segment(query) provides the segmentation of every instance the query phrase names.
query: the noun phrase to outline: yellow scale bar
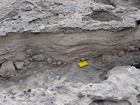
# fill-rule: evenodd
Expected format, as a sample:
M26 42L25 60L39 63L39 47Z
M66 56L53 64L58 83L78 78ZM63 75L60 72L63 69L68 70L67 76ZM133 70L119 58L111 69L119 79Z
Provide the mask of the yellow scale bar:
M88 62L87 61L84 61L80 62L77 64L81 67L87 66L88 64Z

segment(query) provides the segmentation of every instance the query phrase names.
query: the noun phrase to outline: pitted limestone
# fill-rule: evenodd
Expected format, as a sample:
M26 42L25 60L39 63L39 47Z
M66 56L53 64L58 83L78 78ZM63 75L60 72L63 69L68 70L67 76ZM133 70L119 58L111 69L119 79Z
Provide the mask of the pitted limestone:
M126 8L128 7L122 6L124 7L118 6L114 7L113 5L109 4L102 1L100 3L96 3L98 2L91 0L66 0L62 2L61 0L44 0L46 1L34 0L31 1L27 0L15 0L17 1L11 0L13 1L6 0L4 1L0 0L0 5L1 3L0 9L3 11L0 11L0 24L1 22L0 29L0 36L6 35L7 33L14 32L22 32L26 31L37 32L66 32L69 30L71 32L75 31L74 28L78 28L80 30L96 30L100 29L111 30L116 30L116 31L131 27L135 27L135 19L139 19L140 17L140 10L134 7ZM96 18L101 16L99 15L104 15L106 21L101 21L104 19L98 19ZM124 13L119 12L119 13L115 10L122 8L122 12ZM97 12L97 13L92 19L90 15ZM99 14L99 11L104 11L104 14ZM119 3L111 1L115 4L114 5L118 5Z

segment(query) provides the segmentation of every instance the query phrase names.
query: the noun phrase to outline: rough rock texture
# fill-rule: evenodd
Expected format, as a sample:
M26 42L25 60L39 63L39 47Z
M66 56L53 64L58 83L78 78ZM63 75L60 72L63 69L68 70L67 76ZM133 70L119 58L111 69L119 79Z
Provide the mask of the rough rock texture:
M27 0L11 0L13 1L5 0L0 0L0 25L0 35L2 36L7 34L5 33L14 32L22 32L26 31L37 32L71 32L79 30L96 30L101 29L116 30L120 30L132 27L135 27L135 21L136 19L140 19L140 10L135 7L129 7L127 6L135 5L139 5L139 1L137 0L133 1L133 0L126 1L124 0L95 0L64 0L66 1L60 0L31 0L33 1ZM112 1L109 3L105 3L107 2ZM124 4L123 6L119 6L123 4ZM114 5L111 4L113 3Z
M22 70L24 66L24 62L22 61L16 61L18 62L14 62L14 64L16 68L16 69L21 70Z
M3 77L14 77L15 75L15 73L16 71L12 61L8 61L4 62L1 66L0 71L0 76Z
M65 81L65 79L61 79L57 78L47 83L49 84L44 84L44 88L43 87L32 89L29 87L22 92L20 92L21 90L20 91L15 89L15 85L6 90L9 90L9 92L3 91L0 92L0 99L1 105L20 105L18 104L27 105L39 105L37 104L46 105L103 105L109 105L111 102L114 105L139 105L140 103L138 103L139 99L140 89L140 83L139 85L140 79L140 70L137 69L133 67L126 66L124 67L116 67L109 71L106 76L107 78L108 79L100 83L96 83L94 84L90 83L86 85L82 84L81 83L77 84L70 83ZM31 86L33 85L31 84L30 84L33 79L29 78L25 83ZM44 73L39 77L43 77ZM28 87L23 87L25 88L27 88ZM23 82L22 85L23 86Z
M0 67L0 105L110 105L140 105L140 76L140 72L138 69L129 66L125 67L117 67L111 70L109 70L115 66L122 65L131 65L132 63L136 63L140 61L140 26L135 25L135 20L140 19L140 0L0 0ZM82 61L89 58L87 67L79 68L76 61Z
M45 56L41 54L36 54L38 55L34 55L32 58L33 60L38 61L44 61L45 60Z
M57 61L68 62L86 57L90 55L99 56L106 54L117 54L120 50L128 51L131 45L139 49L140 33L140 27L135 25L135 20L140 19L140 10L137 8L139 4L139 0L127 0L129 1L121 0L75 0L31 0L11 0L13 1L5 0L0 0L0 36L7 35L0 38L0 64L6 60L13 60L11 61L23 60L33 56L39 53L44 54L41 56L47 57L51 57ZM41 61L45 58L32 58Z
M111 31L100 30L92 32L86 32L76 33L66 34L62 33L58 34L41 33L36 35L37 34L28 33L26 32L21 34L11 33L4 37L0 37L0 63L4 62L6 60L10 60L14 61L27 59L31 57L35 60L37 60L41 61L46 59L50 57L52 58L51 60L47 59L50 64L53 60L59 61L66 62L76 61L77 59L86 58L86 57L91 58L90 56L99 57L97 56L108 55L117 55L118 53L119 52L123 50L125 52L130 51L130 46L134 45L133 46L138 50L140 41L140 31L139 26L135 29L128 29L123 31L117 32L109 32ZM43 49L45 53L43 53L39 50ZM28 49L31 49L31 52L27 52ZM42 54L40 55L37 54Z

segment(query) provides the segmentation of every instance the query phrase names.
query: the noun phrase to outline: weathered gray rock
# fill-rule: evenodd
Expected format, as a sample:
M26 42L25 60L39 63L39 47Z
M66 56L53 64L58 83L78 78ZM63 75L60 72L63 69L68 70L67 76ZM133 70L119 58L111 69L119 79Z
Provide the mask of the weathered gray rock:
M26 49L26 53L30 55L34 54L33 53L33 50L32 49L28 49L27 51Z
M129 48L130 51L135 51L136 50L135 46L131 45Z
M85 57L90 55L95 57L103 54L107 55L114 54L122 49L129 49L130 45L138 46L140 38L139 31L140 27L135 25L135 20L140 19L140 10L131 4L140 3L135 1L130 0L126 6L126 1L122 0L111 1L105 0L68 0L64 1L58 0L43 0L45 1L35 0L30 1L28 0L11 0L13 1L5 0L6 1L0 0L0 5L1 3L0 10L0 31L1 35L7 34L9 33L8 37L5 37L5 40L1 39L0 42L2 42L0 45L0 64L5 60L13 60L13 61L26 59L38 53L42 53L46 56L59 60L63 62L69 62L72 60L80 59L81 57ZM53 32L53 35L49 33L47 32ZM35 32L36 34L31 33L29 32ZM14 31L16 33L10 33ZM45 51L41 51L42 48ZM38 34L36 33L41 32ZM64 32L66 33L59 33Z
M30 62L27 58L25 61L24 59L24 65L26 66L30 64Z
M22 70L24 66L24 62L22 61L18 61L14 62L15 67L19 70Z
M61 65L62 63L63 62L59 61L58 60L57 65Z
M86 59L85 58L81 58L81 61L85 61Z
M36 61L43 61L47 58L42 54L37 54L33 56L32 59Z
M51 80L48 89L42 88L44 87L36 88L32 89L30 92L27 90L31 89L28 86L28 89L24 89L24 92L16 91L18 90L14 87L10 87L10 89L16 90L14 95L1 91L0 94L1 95L0 100L4 100L6 95L6 101L0 101L2 102L6 105L11 104L16 105L20 103L21 104L25 105L30 104L32 105L40 103L43 105L103 105L139 105L140 83L139 85L140 79L140 70L136 69L137 68L126 66L122 66L124 67L116 67L109 71L106 75L107 79L100 83L93 83L95 84L90 83L85 85L80 83L77 84L66 82L64 78L58 80L58 79ZM26 85L28 84L33 85L29 83L35 79L36 82L37 80L42 78L46 74L40 74L38 77L30 78L26 81ZM16 98L11 98L11 97L15 97Z
M129 101L132 105L139 105L138 101L136 97L139 93L140 86L139 81L139 75L140 71L137 69L133 67L116 67L114 68L108 72L107 77L108 79L102 82L103 83L93 84L89 83L88 85L81 85L83 84L77 85L71 85L65 82L60 83L56 83L54 86L49 88L51 92L56 92L58 93L57 97L62 95L64 91L65 93L65 98L67 97L68 99L60 98L59 101L61 104L66 102L66 99L69 104L76 104L76 103L80 105L91 105L89 104L97 100L107 100L117 101L123 103L121 104L126 103L124 104L129 105ZM121 102L125 99L126 101L127 102ZM71 97L70 99L68 98L70 95ZM81 95L82 96L82 100L81 102ZM75 97L74 100L72 97ZM137 88L137 89L135 88L136 86ZM78 98L79 96L80 96L80 98ZM56 102L57 104L57 99ZM61 99L61 103L60 101ZM61 93L62 91L62 94ZM79 94L80 92L80 95Z
M126 53L122 50L118 52L118 56L121 57Z
M49 57L47 58L47 62L51 64L53 61L53 59Z
M0 71L0 75L3 77L14 77L15 75L15 73L16 71L12 61L8 61L4 62L1 66Z
M131 1L127 3L123 0L112 1L105 0L97 1L99 0L92 1L94 0L67 0L63 1L59 0L43 0L45 1L37 0L31 0L33 1L25 0L21 0L23 1L17 0L18 1L12 0L13 1L5 0L6 1L0 0L1 6L0 5L0 10L2 10L0 13L0 24L1 22L0 31L0 36L6 35L6 33L13 32L24 31L39 32L72 32L76 30L73 28L77 28L80 30L96 30L100 29L111 30L120 30L125 29L129 27L135 27L135 19L139 19L140 17L140 11L135 7L139 7L138 6L127 8L127 5L132 6L136 4L140 2L139 1L135 1L129 0ZM118 12L118 11L122 11L123 12Z
M139 26L136 27L135 20L140 18L139 1L137 0L91 0L32 0L0 0L0 37L9 33L9 37L0 38L0 62L2 62L6 59L14 59L14 61L18 59L27 59L27 54L31 56L33 60L37 61L41 61L45 60L45 55L52 57L47 59L48 63L57 65L62 63L55 62L52 58L65 62L69 62L73 63L74 59L78 59L79 56L84 57L89 55L93 57L97 57L103 55L108 55L103 58L106 60L110 60L114 57L109 54L115 53L116 55L116 51L121 51L117 54L122 57L125 53L120 49L129 48L130 44L138 45L140 37L139 32ZM34 105L39 103L45 105L83 105L102 104L106 105L111 100L109 104L117 101L119 105L139 105L138 100L139 93L140 87L139 83L140 81L139 74L140 74L139 70L133 67L117 67L110 71L106 74L107 80L100 83L77 84L66 82L65 80L55 79L53 82L53 77L48 85L45 81L45 84L48 89L44 88L41 82L44 77L46 81L51 78L52 72L50 71L46 73L38 73L37 71L37 76L30 77L26 80L25 85L23 85L24 79L21 85L17 88L15 85L6 92L8 92L15 89L17 93L14 97L3 91L0 91L0 104L8 105L12 104L13 105ZM1 76L6 77L10 75L10 77L14 75L15 69L12 62L8 63L4 62L2 65L0 70ZM24 88L28 85L28 86L32 87L32 83L37 84L40 88L35 87L30 93L26 92L17 92L19 89ZM72 73L66 74L71 78L73 78L73 75L79 75L80 73L76 73L74 69ZM65 33L56 34L61 32L73 32L78 30L78 33L64 34ZM22 32L27 31L38 33L39 32L41 33L36 35L30 33L22 33ZM44 55L40 54L32 55L33 53L37 53L38 50L41 53L45 53ZM58 33L52 35L44 32L56 32ZM25 52L25 49L29 49L34 48L34 51L29 50ZM25 65L27 65L31 62L25 60ZM69 71L64 72L59 74L64 74ZM100 100L107 101L101 103ZM41 68L43 65L42 63L39 67ZM15 32L14 35L10 32ZM21 34L16 33L21 31ZM0 90L7 90L1 88ZM128 30L122 30L128 28ZM82 34L81 31L85 31ZM23 68L20 65L19 68ZM32 74L31 72L26 74ZM87 75L91 75L88 72ZM4 100L6 95L6 101ZM43 49L44 51L39 50ZM48 71L48 68L45 70ZM91 32L88 30L92 30ZM44 74L48 74L47 76ZM92 31L97 30L99 31ZM112 31L105 31L110 30Z
M57 65L57 62L54 61L50 64L54 65Z

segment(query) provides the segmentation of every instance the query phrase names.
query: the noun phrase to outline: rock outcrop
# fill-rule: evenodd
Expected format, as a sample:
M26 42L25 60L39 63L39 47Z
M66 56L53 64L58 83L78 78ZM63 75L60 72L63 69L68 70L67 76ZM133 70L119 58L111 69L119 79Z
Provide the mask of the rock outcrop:
M103 54L117 54L117 52L128 49L130 46L134 46L137 50L140 37L139 32L139 27L136 27L135 20L140 19L140 10L135 6L140 4L138 0L133 1L133 0L126 1L122 0L64 0L66 1L58 0L11 0L13 1L5 0L0 0L0 36L8 35L7 37L1 38L0 51L0 63L4 62L6 58L6 60L13 60L11 61L23 60L34 55L38 53L43 53L39 50L43 49L44 51L42 56L47 57L51 57L59 61L67 62L85 57L89 55L99 56ZM45 58L39 58L39 61L43 59ZM31 33L36 33L36 35ZM9 41L7 44L7 39Z
M134 63L139 62L140 58L139 56L140 46L140 26L134 22L140 19L140 0L0 0L0 74L0 105L78 105L107 105L111 104L116 105L140 105L140 71L134 67L127 66L120 67L116 67L107 72L111 68L118 65L130 65L130 62ZM89 60L89 67L79 69L78 65L71 66L77 61L83 61L85 60ZM116 58L123 58L120 61ZM70 67L65 68L66 64ZM66 79L60 77L66 77Z
M139 47L140 34L139 26L136 27L135 20L140 19L140 11L135 4L139 4L138 0L133 1L129 0L126 4L126 1L122 0L115 0L117 1L109 0L64 0L66 1L58 0L11 0L13 1L5 0L0 0L0 36L6 36L0 39L0 63L10 60L14 61L23 60L34 57L33 59L37 61L42 61L46 59L44 58L51 57L56 61L69 62L79 59L88 57L90 55L97 57L98 56L113 54L113 55L117 55L118 52L124 51L124 53L130 49L130 46L134 46L136 51ZM43 54L39 58L32 55L39 54Z
M0 35L2 36L8 34L6 33L15 32L21 32L28 31L37 33L38 32L70 32L84 30L97 30L99 29L112 30L116 31L128 28L135 27L135 21L136 19L140 19L140 11L139 9L135 7L130 7L134 5L131 4L136 4L140 2L137 0L133 1L131 0L127 1L127 6L126 1L122 0L114 0L116 1L110 0L64 0L66 1L60 0L31 0L33 1L27 0L11 0L13 1L5 0L1 0L0 3ZM123 7L119 5L123 4L124 4Z
M9 89L13 90L13 91L7 94L6 92L2 91L0 93L0 102L5 105L10 105L8 104L15 105L19 104L26 105L38 105L38 103L44 105L100 105L104 103L104 105L110 105L106 103L112 103L114 105L139 105L140 83L139 85L140 79L140 70L139 70L134 67L115 67L107 73L106 78L107 76L107 80L102 81L104 82L94 84L90 83L86 85L80 83L78 84L69 83L67 82L63 79L56 79L47 84L46 83L47 89L43 88L39 88L33 89L30 88L21 92L15 89L15 87ZM26 83L27 84L31 82L30 78Z

